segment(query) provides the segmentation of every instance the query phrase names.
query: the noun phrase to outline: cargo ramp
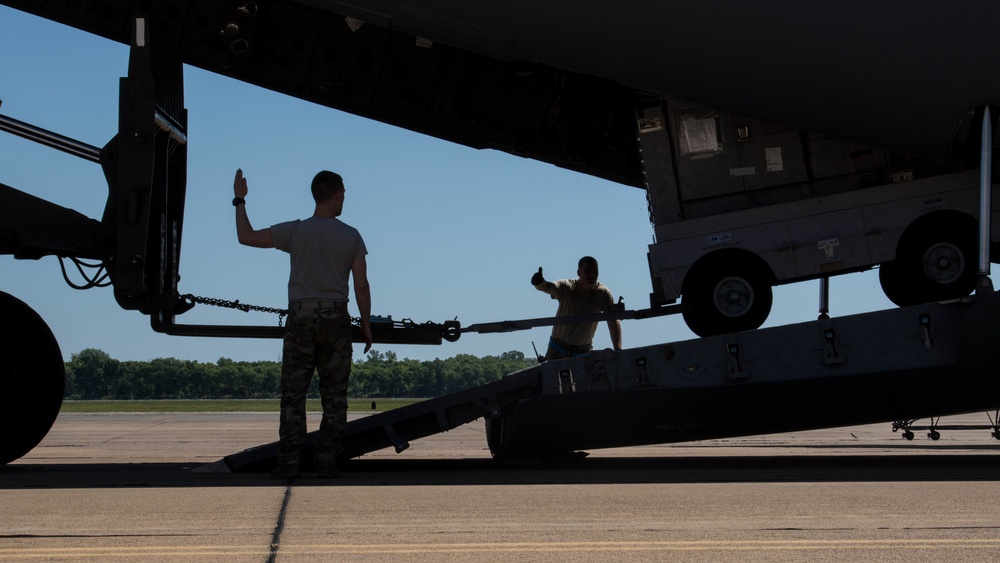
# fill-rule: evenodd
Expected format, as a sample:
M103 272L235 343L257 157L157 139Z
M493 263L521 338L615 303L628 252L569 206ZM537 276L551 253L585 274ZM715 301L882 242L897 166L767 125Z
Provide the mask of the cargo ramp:
M481 418L498 417L504 408L515 404L520 400L540 394L542 390L537 368L530 368L505 376L501 380L354 420L347 424L343 437L343 457L349 459L392 446L398 454L408 448L410 441L447 431ZM256 472L265 471L276 465L277 441L224 457L222 461L231 472ZM308 434L304 458L309 461L318 433L314 431Z
M1000 329L1000 297L989 291L960 300L908 307L618 351L596 350L585 356L545 362L491 383L349 422L344 439L344 458L352 458L390 446L401 452L413 441L485 417L487 445L496 458L542 458L583 450L712 439L925 418L1000 409L1000 348L995 345ZM216 465L237 472L264 471L275 464L275 442L228 456Z

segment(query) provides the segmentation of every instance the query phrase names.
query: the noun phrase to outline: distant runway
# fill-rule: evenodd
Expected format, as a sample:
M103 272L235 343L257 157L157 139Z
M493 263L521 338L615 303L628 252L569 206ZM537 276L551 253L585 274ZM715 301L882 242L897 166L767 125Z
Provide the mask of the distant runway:
M486 446L482 421L414 443L400 455L387 449L350 462L340 480L322 481L306 476L291 482L269 480L265 475L196 472L226 455L276 439L277 414L63 414L40 446L22 460L0 469L0 561L434 561L830 561L991 561L1000 557L1000 527L994 514L1000 502L1000 443L986 430L943 431L936 442L917 430L914 441L906 441L887 424L685 444L596 451L582 461L553 464L493 462ZM942 419L942 424L987 424L985 413Z

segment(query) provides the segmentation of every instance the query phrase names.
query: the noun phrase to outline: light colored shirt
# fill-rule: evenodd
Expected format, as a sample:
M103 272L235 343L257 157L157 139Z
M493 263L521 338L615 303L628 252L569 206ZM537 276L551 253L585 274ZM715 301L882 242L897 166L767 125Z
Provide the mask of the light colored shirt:
M552 282L556 288L556 292L552 297L560 302L555 316L581 315L609 311L609 305L614 304L614 298L610 289L599 282L593 289L584 289L577 279L563 279ZM551 337L569 345L587 347L591 346L599 322L586 323L558 325L553 326Z
M311 299L330 300L347 302L349 293L349 278L353 261L368 254L365 244L358 230L334 218L311 217L307 219L281 223L271 226L271 233L275 248L290 253L290 272L288 286L289 302Z

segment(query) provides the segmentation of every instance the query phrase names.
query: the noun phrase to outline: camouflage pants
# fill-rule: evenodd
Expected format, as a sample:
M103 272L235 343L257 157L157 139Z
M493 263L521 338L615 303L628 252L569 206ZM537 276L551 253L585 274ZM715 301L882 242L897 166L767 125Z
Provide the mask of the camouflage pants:
M352 357L352 336L350 318L346 311L335 311L330 309L290 311L284 337L281 379L281 403L278 456L279 463L300 463L307 433L306 420L306 397L314 372L318 372L323 415L319 430L319 437L315 450L315 463L320 464L332 464L341 451L341 437L346 423L347 393Z

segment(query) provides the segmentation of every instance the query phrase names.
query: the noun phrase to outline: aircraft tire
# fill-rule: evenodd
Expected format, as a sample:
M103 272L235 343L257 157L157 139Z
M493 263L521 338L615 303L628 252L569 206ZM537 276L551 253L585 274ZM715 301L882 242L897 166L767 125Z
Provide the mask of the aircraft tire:
M959 298L969 295L974 290L977 272L976 248L977 244L975 225L971 218L960 219L950 216L911 227L900 242L895 261L881 264L879 275L883 291L892 302L900 307Z
M487 443L489 449L494 459L503 459L509 456L510 443L511 423L513 413L513 409L509 407L503 408L500 416L485 419L485 424Z
M773 297L768 267L754 257L737 254L720 255L695 265L684 281L682 303L687 306L682 315L687 325L696 334L703 337L755 329L761 326L770 313Z
M914 304L919 301L907 279L907 274L905 269L898 261L889 261L881 264L879 268L879 279L881 288L888 299L898 306L905 306L908 304Z
M55 338L47 325L35 311L19 300L6 293L0 292L0 423L5 430L0 438L0 464L6 464L19 458L31 451L47 434L59 413L65 388L65 369L61 353Z
M968 295L974 290L977 270L975 231L962 232L959 228L953 231L940 233L930 233L918 240L913 251L919 282L917 291L922 295L925 302L960 298ZM949 264L942 268L941 263Z

